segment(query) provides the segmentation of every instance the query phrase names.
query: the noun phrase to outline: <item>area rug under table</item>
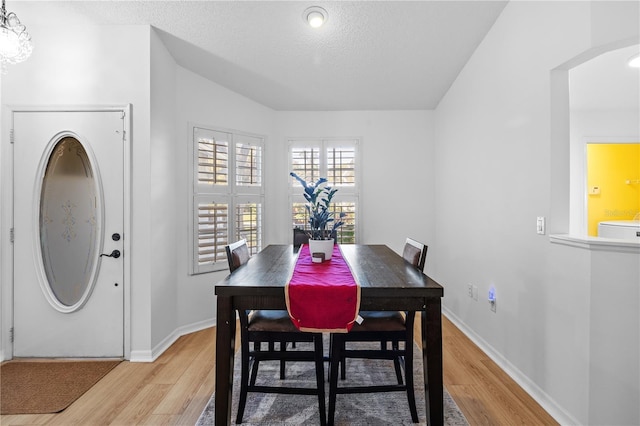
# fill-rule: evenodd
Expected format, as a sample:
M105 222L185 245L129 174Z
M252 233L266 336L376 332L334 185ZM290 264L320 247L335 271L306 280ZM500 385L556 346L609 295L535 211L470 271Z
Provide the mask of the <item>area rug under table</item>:
M335 425L412 425L406 392L387 392L389 393L343 394L337 396L335 420ZM296 395L249 393L243 419L243 425L310 425L319 424L318 404L316 395ZM341 385L397 383L392 361L366 360L348 359L347 364L346 381L341 381ZM293 386L315 386L315 370L313 362L287 362L287 379L283 381L279 379L279 362L261 362L257 382ZM420 424L426 424L424 393L424 383L422 373L422 357L418 347L414 344L414 368L415 394ZM466 426L468 422L445 388L444 393L444 424L451 426ZM231 420L234 425L237 412L240 377L240 354L236 353L234 365L234 385ZM196 425L203 426L214 425L214 397L213 394ZM328 406L328 382L325 386ZM325 377L329 373L325 370Z
M63 410L88 390L111 370L122 361L10 361L0 365L0 410L2 415L9 414L34 414L55 413Z

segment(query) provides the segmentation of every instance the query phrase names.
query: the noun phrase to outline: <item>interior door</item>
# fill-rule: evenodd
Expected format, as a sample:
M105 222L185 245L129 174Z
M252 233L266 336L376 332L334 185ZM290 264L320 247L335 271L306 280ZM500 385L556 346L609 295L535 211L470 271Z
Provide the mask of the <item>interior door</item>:
M124 255L123 251L124 201L123 192L124 115L122 111L50 112L33 111L17 112L13 114L14 150L14 357L124 357Z

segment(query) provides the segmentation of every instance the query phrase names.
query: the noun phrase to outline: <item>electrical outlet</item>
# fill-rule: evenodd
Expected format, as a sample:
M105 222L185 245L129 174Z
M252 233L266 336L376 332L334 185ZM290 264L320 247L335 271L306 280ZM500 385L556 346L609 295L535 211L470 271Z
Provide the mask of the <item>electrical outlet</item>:
M496 292L494 287L492 286L489 291L488 296L488 300L490 304L490 310L495 313L497 308L496 305L497 305L496 298Z
M478 299L478 287L474 285L472 287L472 297L476 302Z
M467 293L469 297L473 297L473 288L472 284L468 284L468 286Z

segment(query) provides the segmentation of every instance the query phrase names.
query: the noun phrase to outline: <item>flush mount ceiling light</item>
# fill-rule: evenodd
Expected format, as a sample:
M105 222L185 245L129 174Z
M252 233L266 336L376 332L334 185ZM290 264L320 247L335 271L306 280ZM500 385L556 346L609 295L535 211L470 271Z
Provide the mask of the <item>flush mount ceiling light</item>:
M306 9L303 14L303 18L311 27L316 28L320 27L326 22L328 18L328 14L326 10L320 7L314 6Z
M7 64L15 64L24 61L30 56L32 49L31 38L25 27L20 21L15 13L7 13L5 6L5 0L2 0L2 4L0 20L0 52L1 72L6 74Z
M628 64L630 67L639 68L640 68L640 54L637 54L633 56L628 60Z

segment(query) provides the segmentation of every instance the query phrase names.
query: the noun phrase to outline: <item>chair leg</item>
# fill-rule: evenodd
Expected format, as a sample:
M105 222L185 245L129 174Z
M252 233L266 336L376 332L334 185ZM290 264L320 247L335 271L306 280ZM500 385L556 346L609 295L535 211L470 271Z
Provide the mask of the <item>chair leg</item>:
M327 382L331 381L330 380L330 377L332 361L331 357L333 341L330 334L329 342L328 355L328 357L324 359L326 360L324 361L328 361L328 373Z
M326 413L324 379L324 358L322 334L314 336L315 356L316 377L318 393L318 406L321 426L326 426L327 422Z
M394 366L397 379L399 385L403 385L402 373L400 363L400 357L395 357L394 360ZM399 348L399 344L397 340L393 340L395 341L392 341L392 350L396 350L396 352Z
M406 385L408 402L413 423L419 423L415 399L415 394L413 376L413 347L412 342L405 342L405 354L404 361L405 381Z
M286 360L282 359L280 361L280 380L284 380L285 378L285 361ZM280 342L280 351L282 352L286 351L286 347L287 343L285 342Z
M334 424L338 376L338 368L340 364L344 365L344 362L340 362L342 355L342 348L344 348L345 342L337 336L333 335L331 337L330 368L329 391L328 420L328 425L331 426Z
M341 354L340 358L341 374L341 380L345 380L346 378L346 357L343 355L346 350L346 341L340 339L340 348Z
M257 378L257 374L259 365L259 361L258 360L254 358L251 368L250 383L251 386L254 386Z
M249 352L248 354L249 345L247 344L242 346L241 361L241 375L240 392L238 408L236 422L236 424L241 424L246 403L248 390L249 374Z

